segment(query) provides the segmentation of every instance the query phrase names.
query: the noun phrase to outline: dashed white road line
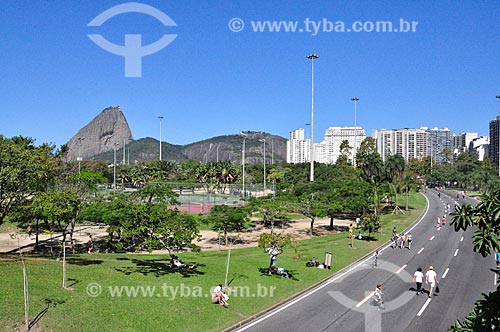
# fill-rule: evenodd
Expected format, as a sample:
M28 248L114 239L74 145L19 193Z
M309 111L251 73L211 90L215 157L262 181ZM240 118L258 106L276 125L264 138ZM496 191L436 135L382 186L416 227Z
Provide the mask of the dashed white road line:
M434 235L428 240L431 241L436 237Z
M417 316L421 316L421 315L428 305L430 303L431 299L432 298L428 298L421 309L420 310L417 314Z
M404 265L399 269L394 273L398 274L407 267L407 264Z
M463 242L464 238L463 235L460 240L460 242Z
M459 251L459 249L456 249L455 254L454 252L454 257L456 257Z
M445 279L446 276L449 271L449 268L447 268L442 276L442 279Z
M416 253L419 254L424 250L424 247L423 247Z

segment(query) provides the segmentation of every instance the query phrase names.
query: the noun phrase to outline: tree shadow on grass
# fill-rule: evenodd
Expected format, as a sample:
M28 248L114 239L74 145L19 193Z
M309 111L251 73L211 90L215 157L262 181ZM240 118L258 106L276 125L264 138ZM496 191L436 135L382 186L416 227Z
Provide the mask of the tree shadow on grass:
M45 298L44 301L46 305L46 306L43 310L38 313L32 321L30 321L28 328L31 329L34 325L38 323L42 317L46 314L50 307L54 308L58 305L63 304L67 301L60 299Z
M66 261L68 264L81 265L79 266L97 265L101 264L105 261L102 260L86 258L78 257L66 257Z
M134 273L139 273L146 276L152 274L156 277L160 277L166 275L174 273L178 273L187 278L193 276L200 275L204 275L205 273L197 269L206 265L202 264L197 264L190 262L185 264L188 266L193 266L189 268L187 267L181 268L175 267L171 268L169 264L162 259L155 259L149 260L135 259L121 258L118 260L129 260L135 266L127 266L123 267L115 268L116 271L124 273L126 275L130 275Z

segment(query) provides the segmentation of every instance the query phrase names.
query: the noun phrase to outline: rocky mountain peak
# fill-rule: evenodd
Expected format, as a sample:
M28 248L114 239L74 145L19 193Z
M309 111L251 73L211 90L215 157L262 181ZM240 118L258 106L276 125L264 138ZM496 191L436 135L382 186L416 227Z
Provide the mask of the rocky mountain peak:
M87 159L91 157L114 149L116 143L116 148L118 149L131 142L133 139L131 131L126 119L119 106L113 106L105 109L89 123L78 131L68 142L68 161L72 161L77 160L79 156L83 159Z

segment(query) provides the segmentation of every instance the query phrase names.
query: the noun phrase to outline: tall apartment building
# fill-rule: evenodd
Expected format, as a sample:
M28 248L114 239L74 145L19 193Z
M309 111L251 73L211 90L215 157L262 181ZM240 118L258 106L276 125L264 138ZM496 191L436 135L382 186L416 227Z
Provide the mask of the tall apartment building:
M405 128L403 129L399 129L385 130L387 129L375 130L371 133L376 142L377 150L381 156L384 162L391 155L399 154L407 161L411 159L420 159L420 160L429 155L428 147L428 133L426 128L414 129Z
M458 134L457 134L453 136L453 152L456 157L460 153L469 151L470 143L474 140L478 138L478 133L475 133L466 132Z
M310 161L310 149L311 143L310 139L304 139L304 129L300 127L299 129L291 131L289 135L289 139L286 143L286 147L287 151L286 158L287 163L302 163Z
M446 128L441 129L435 128L430 129L423 127L420 129L426 129L428 136L429 153L431 157L432 163L442 163L447 161L451 161L453 157L453 132Z
M468 151L471 152L477 152L478 154L478 160L482 161L489 156L489 137L487 136L482 136L474 139L470 142Z
M341 155L340 150L341 143L346 140L351 148L350 153L351 154L347 157L351 160L359 148L362 142L366 137L365 131L361 127L355 126L357 127L330 127L326 130L322 144L324 144L327 151L325 163L336 163L338 157Z
M496 118L490 121L489 126L489 137L490 141L489 148L489 157L494 165L499 165L500 153L500 116L497 116Z
M358 150L362 142L366 137L365 131L360 127L331 127L326 130L323 142L314 144L314 161L321 163L335 163L340 155L340 146L343 141L347 140L351 149L349 159ZM310 139L304 139L304 129L302 128L290 132L290 137L287 143L287 163L295 163L310 162Z

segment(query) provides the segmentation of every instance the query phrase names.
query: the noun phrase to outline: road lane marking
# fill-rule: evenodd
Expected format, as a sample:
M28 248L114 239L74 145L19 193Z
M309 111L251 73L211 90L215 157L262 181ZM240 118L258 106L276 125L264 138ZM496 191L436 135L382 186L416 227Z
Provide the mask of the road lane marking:
M454 252L454 257L456 257L458 253L459 249L456 249L455 254Z
M424 247L423 247L416 253L419 254L424 250Z
M431 299L432 298L428 298L421 309L420 310L417 314L417 316L421 316L421 315L428 305L430 303Z
M436 237L434 235L428 240L431 241Z
M375 291L372 291L362 299L356 306L358 308L362 305L370 298L374 295Z
M494 274L494 286L498 285L497 284L497 279L498 279L496 274Z
M464 238L463 235L460 240L460 242L463 242Z
M399 269L394 273L398 274L407 267L407 264L404 265Z
M449 271L449 268L447 268L442 276L442 279L445 279L446 276Z

